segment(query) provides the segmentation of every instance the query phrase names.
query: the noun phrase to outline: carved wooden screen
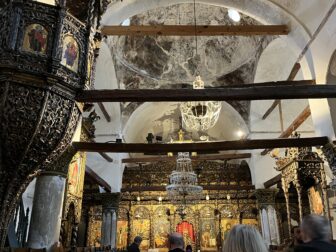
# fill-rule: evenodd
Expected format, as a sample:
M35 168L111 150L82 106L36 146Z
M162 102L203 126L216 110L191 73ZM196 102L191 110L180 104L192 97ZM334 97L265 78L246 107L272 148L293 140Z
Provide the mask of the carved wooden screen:
M149 249L150 245L150 212L147 207L142 206L135 208L133 215L132 225L131 234L131 240L133 241L136 236L140 236L143 239L140 246L140 250L142 251L146 251Z
M100 247L101 236L102 216L102 207L100 206L93 206L95 207L90 207L89 214L89 222L87 234L87 246L94 247Z
M119 208L118 212L117 231L117 249L123 250L127 250L126 249L129 244L128 239L128 234L129 230L128 225L128 213L127 209L123 208Z
M168 251L167 242L168 235L170 232L170 222L167 215L166 214L166 207L161 206L161 207L156 208L154 212L153 224L154 236L154 248L156 248L160 250L161 251Z
M201 250L204 251L216 251L217 249L216 239L218 232L218 223L216 223L216 220L214 214L214 208L207 206L206 206L200 209L200 224L199 228L200 236L200 240Z

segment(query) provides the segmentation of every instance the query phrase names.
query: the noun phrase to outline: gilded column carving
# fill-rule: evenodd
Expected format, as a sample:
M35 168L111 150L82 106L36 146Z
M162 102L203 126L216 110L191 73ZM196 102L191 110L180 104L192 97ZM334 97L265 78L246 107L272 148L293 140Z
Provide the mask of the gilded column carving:
M291 239L292 238L291 231L291 216L289 202L289 195L288 188L284 188L284 193L286 204L287 217L288 227L289 238Z
M297 191L298 199L299 215L299 219L301 223L303 216L303 211L302 207L303 209L302 198L302 188L299 184L297 181L295 184L294 182L296 190Z
M150 214L150 238L149 236L150 242L150 248L153 249L154 247L154 214L153 209L151 209Z
M307 190L313 186L320 185L322 190L322 196L325 216L328 217L328 206L326 192L327 187L326 182L326 178L323 163L323 161L317 153L313 152L311 148L307 147L308 148L287 148L285 156L277 159L276 163L277 165L276 170L281 171L282 181L282 187L285 194L288 220L289 235L291 235L291 216L289 202L289 189L292 184L297 194L299 217L299 221L302 220L304 212L304 199L307 198ZM331 164L334 160L331 154L334 150L330 146L325 146L324 153L329 153ZM307 184L307 181L313 181L313 183ZM310 209L312 213L314 211Z

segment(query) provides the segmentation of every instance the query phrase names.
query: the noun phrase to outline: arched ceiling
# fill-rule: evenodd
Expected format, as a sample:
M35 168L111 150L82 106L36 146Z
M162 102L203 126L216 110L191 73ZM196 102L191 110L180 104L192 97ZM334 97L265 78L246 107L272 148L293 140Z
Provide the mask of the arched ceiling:
M263 50L274 37L270 36L253 36L249 37L241 36L197 37L174 37L160 36L156 37L148 36L121 36L107 40L113 56L117 80L120 88L130 89L157 88L190 88L197 73L199 73L207 86L222 86L249 83L253 83L256 68L259 56ZM131 25L153 25L194 24L194 4L183 3L154 9L136 15L129 19ZM202 4L196 4L196 18L197 24L212 25L233 25L237 24L228 17L228 8ZM249 118L250 102L244 101L235 101L230 104L248 124ZM123 122L126 123L128 119L141 103L128 103L122 105ZM261 24L254 19L242 14L240 24ZM171 117L172 124L178 125L178 117L177 112L175 117ZM159 111L163 110L156 103L155 107ZM170 132L162 132L163 136ZM196 41L197 43L197 55L196 52Z
M179 110L179 103L174 102L166 103L145 103L137 108L128 121L124 128L123 133L126 142L144 142L148 133L152 133L156 136L163 136L163 142L168 142L178 139L178 130L180 129L179 120L180 113ZM186 140L200 141L201 136L207 136L210 141L223 140L234 140L238 138L236 134L237 129L240 129L247 134L248 128L243 119L239 114L232 106L225 102L222 102L222 110L217 124L206 132L194 131L196 132L187 132L185 136Z

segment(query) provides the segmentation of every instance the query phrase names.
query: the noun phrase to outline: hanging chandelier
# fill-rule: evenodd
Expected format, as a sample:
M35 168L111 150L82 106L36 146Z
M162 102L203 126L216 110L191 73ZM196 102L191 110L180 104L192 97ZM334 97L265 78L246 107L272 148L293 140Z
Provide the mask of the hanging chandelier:
M197 202L202 196L202 192L203 188L198 185L197 176L193 170L191 160L189 156L189 152L179 152L176 163L176 170L173 171L169 177L170 184L166 186L167 195L171 202L175 204L180 208L182 207L184 209L187 204L192 204Z
M222 104L220 101L195 101L191 102L185 102L180 104L180 109L183 121L185 125L186 129L193 131L205 131L211 128L215 125L218 120ZM196 11L196 0L193 1L194 13L194 21L195 35L194 33L195 41L195 56L194 54L195 59L201 57L198 54L197 28ZM195 72L196 78L193 84L193 89L204 89L204 83L202 80L198 70L198 63Z
M184 102L180 104L180 110L182 115L182 119L185 125L188 130L205 131L211 128L215 125L218 120L222 105L221 101L194 101L190 102ZM196 78L193 84L193 89L204 89L204 83L200 76L196 76Z

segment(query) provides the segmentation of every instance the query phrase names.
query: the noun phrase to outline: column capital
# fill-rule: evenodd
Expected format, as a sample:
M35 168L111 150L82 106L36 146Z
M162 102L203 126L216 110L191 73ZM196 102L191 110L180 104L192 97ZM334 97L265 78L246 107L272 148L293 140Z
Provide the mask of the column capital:
M268 206L269 205L274 205L275 203L275 197L279 190L277 189L256 189L255 193L254 194L256 197L259 208L264 208Z
M68 169L72 159L74 157L77 152L75 148L74 148L70 145L56 161L52 163L50 163L45 166L41 175L55 175L62 176L66 178L68 174Z
M118 192L114 193L101 193L100 195L102 204L103 212L104 210L105 209L118 209L119 207L120 198L121 194Z

